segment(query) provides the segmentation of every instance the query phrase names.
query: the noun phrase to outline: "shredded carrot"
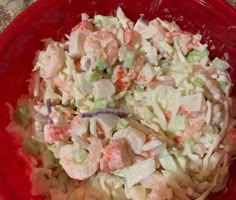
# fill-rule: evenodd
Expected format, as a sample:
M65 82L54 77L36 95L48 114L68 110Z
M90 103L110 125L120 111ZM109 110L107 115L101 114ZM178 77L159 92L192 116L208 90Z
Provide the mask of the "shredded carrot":
M175 142L179 143L183 143L184 139L182 136L176 136L174 139Z
M81 66L81 62L80 64L81 59L80 58L76 58L78 59L75 59L74 63L75 61L75 68L77 72L81 72L82 71Z
M169 121L171 118L171 112L167 110L163 112L165 113L164 114L167 121Z
M116 87L118 91L127 90L128 89L130 84L126 81L120 80L118 80L115 84Z
M115 84L116 88L118 91L127 90L129 88L130 84L129 80L128 82L127 72L123 66L119 66L116 76L116 80Z

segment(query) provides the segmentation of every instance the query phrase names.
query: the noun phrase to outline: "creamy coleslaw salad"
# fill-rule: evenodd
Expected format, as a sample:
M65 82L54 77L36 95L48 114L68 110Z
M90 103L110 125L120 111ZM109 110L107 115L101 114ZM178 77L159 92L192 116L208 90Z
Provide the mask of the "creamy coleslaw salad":
M210 61L207 44L201 44L201 35L182 31L175 22L167 22L158 18L148 21L142 17L135 23L126 17L119 7L115 16L96 15L92 19L86 14L82 14L82 20L63 41L44 40L45 48L37 53L29 85L29 94L19 99L8 129L20 133L23 138L23 146L19 150L19 156L28 164L30 177L32 181L32 195L43 195L52 200L80 199L119 200L125 199L142 200L188 200L192 199L205 200L211 192L220 191L226 186L230 162L233 157L236 132L235 125L235 113L232 108L236 101L230 95L231 82L227 70L230 64L219 58Z

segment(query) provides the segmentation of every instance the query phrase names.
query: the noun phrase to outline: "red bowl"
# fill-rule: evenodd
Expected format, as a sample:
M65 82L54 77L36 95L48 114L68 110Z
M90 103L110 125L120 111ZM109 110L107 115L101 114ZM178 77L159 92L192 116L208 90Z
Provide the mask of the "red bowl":
M128 0L49 0L39 0L19 16L0 36L0 85L1 89L0 102L0 171L0 199L9 200L24 200L37 199L30 196L30 183L24 172L25 164L17 158L16 153L18 145L13 142L14 136L5 132L5 128L9 121L8 110L4 103L8 102L15 105L17 98L22 94L27 92L27 84L25 80L29 78L35 51L43 46L39 39L50 37L57 39L63 38L65 33L69 33L71 29L80 19L80 13L85 12L91 14L97 13L106 14L112 14L119 5L131 19L136 20L142 12L148 20L157 17L169 20L175 20L180 26L183 29L194 33L199 32L203 35L203 41L208 43L210 47L215 46L215 49L211 51L211 56L225 57L232 66L230 73L233 81L236 81L236 10L224 1L218 0ZM235 199L236 193L236 165L231 167L228 189L223 193L217 195L212 199L222 199L226 200ZM231 93L236 94L236 87Z

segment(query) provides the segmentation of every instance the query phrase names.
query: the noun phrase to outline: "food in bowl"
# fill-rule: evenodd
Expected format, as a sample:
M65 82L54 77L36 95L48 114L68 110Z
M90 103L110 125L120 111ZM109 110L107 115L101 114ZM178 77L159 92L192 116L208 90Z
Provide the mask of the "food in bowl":
M7 130L19 133L23 139L23 145L18 152L19 156L27 162L29 167L33 195L43 195L50 199L133 199L137 200L152 199L178 199L182 200L193 199L202 200L207 198L210 193L222 190L227 182L228 170L234 152L233 145L235 141L235 114L231 108L235 103L235 99L229 96L232 85L227 71L229 64L224 60L217 58L210 60L207 45L201 43L201 35L182 31L175 22L168 22L157 18L148 22L143 16L135 23L126 17L122 10L118 7L116 16L95 15L92 19L86 14L82 14L82 21L74 27L65 40L59 41L44 39L45 49L38 52L35 60L31 78L29 82L29 94L20 98L16 109L12 114L12 120Z

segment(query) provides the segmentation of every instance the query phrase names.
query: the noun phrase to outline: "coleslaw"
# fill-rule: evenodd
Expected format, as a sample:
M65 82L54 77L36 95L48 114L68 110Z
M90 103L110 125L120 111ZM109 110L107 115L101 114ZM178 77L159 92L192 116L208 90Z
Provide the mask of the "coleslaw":
M120 200L124 199L143 200L205 200L211 192L218 192L226 187L230 163L235 153L234 147L236 139L235 118L236 114L232 108L235 106L235 99L229 95L232 84L227 71L229 64L220 58L210 60L207 44L201 44L201 35L182 31L175 22L168 22L158 18L148 21L141 16L136 22L129 20L119 7L115 16L105 16L97 14L92 18L83 12L82 19L62 41L55 41L51 39L44 39L45 49L38 51L29 83L29 94L18 99L17 107L12 113L12 120L8 127L8 131L20 133L24 143L19 150L19 155L28 165L28 173L32 182L32 195L43 195L46 199L59 200L85 199Z

